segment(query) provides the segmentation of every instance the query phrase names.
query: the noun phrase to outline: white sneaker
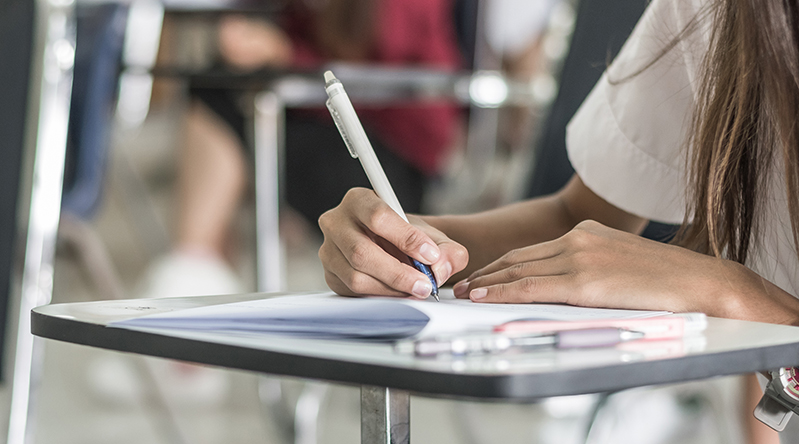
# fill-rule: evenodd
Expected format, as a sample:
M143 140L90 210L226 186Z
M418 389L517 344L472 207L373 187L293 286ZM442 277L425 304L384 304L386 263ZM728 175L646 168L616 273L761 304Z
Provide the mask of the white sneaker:
M191 254L179 252L173 252L154 261L149 267L135 292L142 298L190 296L239 293L243 292L243 286L237 276L228 264L220 258L210 255Z
M155 260L148 268L134 293L141 298L191 296L242 293L243 286L234 272L223 260L211 255L191 254L175 252ZM225 370L166 360L146 359L147 365L152 373L157 376L158 388L170 403L182 406L209 407L218 406L227 399L230 383ZM137 372L117 357L107 357L91 364L88 374L89 385L94 393L105 400L124 403L136 402L142 383Z
M191 296L242 293L243 286L231 267L219 257L207 254L193 254L178 251L159 258L151 264L140 284L139 296L143 298ZM211 406L218 405L226 399L229 391L229 381L225 370L189 364L177 361L148 359L147 364L153 374L158 375L159 388L169 401L181 405Z

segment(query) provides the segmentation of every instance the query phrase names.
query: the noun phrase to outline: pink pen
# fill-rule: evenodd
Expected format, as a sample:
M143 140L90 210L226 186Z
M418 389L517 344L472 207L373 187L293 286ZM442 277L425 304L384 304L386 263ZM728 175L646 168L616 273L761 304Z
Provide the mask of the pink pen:
M598 328L558 331L554 332L517 335L498 333L482 334L478 333L453 335L402 341L395 344L395 350L402 353L411 353L420 357L435 357L441 355L461 356L485 354L495 354L513 351L523 352L544 348L565 349L611 347L624 342L633 341L643 338L643 333L617 328L603 327Z
M643 333L646 340L654 340L679 338L692 333L703 331L707 325L706 316L702 313L683 313L645 318L627 319L603 319L576 321L517 320L499 325L494 328L494 332L503 333L511 335L520 334L538 333L610 327L624 329Z

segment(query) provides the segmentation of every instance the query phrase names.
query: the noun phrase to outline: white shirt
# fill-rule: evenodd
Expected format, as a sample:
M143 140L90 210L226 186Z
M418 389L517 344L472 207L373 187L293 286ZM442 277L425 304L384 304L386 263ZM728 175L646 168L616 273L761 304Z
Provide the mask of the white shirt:
M573 167L589 188L615 206L638 216L661 222L681 223L686 210L685 197L687 182L685 163L686 141L697 91L700 62L709 45L710 14L700 20L698 29L682 38L677 46L651 66L636 74L663 53L664 48L710 3L706 0L654 0L649 7L617 57L573 118L567 129L567 149ZM799 263L791 229L782 164L775 162L771 183L758 212L764 216L757 232L758 242L754 244L747 266L792 295L799 297ZM799 444L799 416L791 420L785 432L781 433L781 442Z
M642 217L661 222L681 223L685 212L685 196L687 181L685 166L686 142L698 81L699 66L709 41L710 15L700 21L699 29L685 36L674 49L639 74L635 74L662 54L664 49L709 2L705 0L654 0L613 63L602 77L570 123L567 130L567 146L570 160L580 177L590 189L619 208ZM799 263L793 241L782 167L779 162L775 162L771 184L758 210L764 216L747 266L792 295L799 296Z

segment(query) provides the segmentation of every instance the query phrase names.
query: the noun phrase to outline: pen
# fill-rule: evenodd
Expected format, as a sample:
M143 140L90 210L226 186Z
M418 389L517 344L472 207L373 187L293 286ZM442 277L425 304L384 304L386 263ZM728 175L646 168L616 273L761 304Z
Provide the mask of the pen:
M610 347L624 342L643 338L644 333L617 328L595 328L593 329L569 330L540 334L517 336L498 333L488 334L469 334L401 341L395 345L395 350L402 353L410 353L422 357L434 357L440 355L448 355L459 356L481 354L492 354L504 352L510 350L524 350L540 348L553 348L560 349Z
M702 313L680 313L669 315L630 319L599 319L576 321L520 320L511 321L494 327L494 332L509 334L529 334L578 329L612 327L638 331L645 334L644 339L651 340L669 339L678 338L703 331L707 326L707 316Z
M350 101L341 83L330 70L324 73L325 83L325 90L329 97L326 104L341 135L352 157L359 159L376 194L408 223L408 220L379 162ZM429 266L420 262L413 258L409 258L417 269L426 275L432 284L431 294L439 302L438 289L435 277Z

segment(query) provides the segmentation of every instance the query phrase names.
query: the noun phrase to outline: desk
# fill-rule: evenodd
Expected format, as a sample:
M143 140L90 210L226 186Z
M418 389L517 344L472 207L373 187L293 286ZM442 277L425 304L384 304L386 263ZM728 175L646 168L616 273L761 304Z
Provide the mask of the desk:
M682 349L682 343L651 342L642 347L628 350L610 349L575 351L541 351L525 354L454 359L422 359L394 353L390 345L384 344L310 340L275 336L269 343L233 346L230 338L209 333L203 340L182 338L180 333L163 335L106 327L110 322L151 314L202 306L256 299L282 293L256 294L58 304L39 307L32 312L32 332L37 336L89 346L279 375L284 375L358 385L362 387L361 401L362 443L407 443L409 439L409 394L504 402L525 402L545 397L599 392L737 374L799 364L799 328L777 325L711 318L705 334Z

